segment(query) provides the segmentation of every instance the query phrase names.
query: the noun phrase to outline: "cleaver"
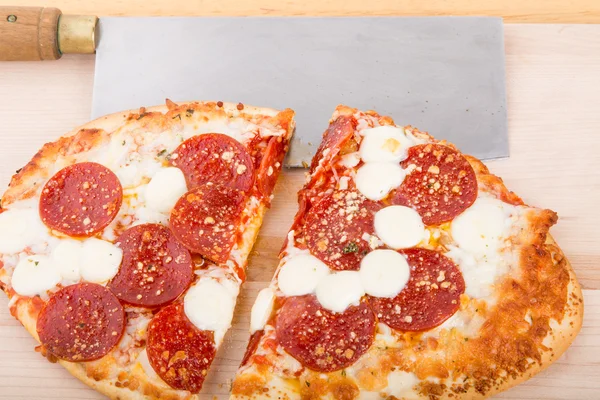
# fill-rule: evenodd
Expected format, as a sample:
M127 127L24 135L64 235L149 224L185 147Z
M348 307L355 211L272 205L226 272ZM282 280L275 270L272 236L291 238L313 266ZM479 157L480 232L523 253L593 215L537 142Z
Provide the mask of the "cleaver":
M309 164L333 110L340 103L361 109L373 109L384 115L391 115L398 125L411 124L441 139L452 141L464 152L485 159L508 157L503 24L501 18L487 17L102 17L92 31L96 57L92 112L93 118L118 111L163 103L167 97L173 101L200 100L218 100L277 108L289 107L297 112L297 128L285 165L294 167ZM91 17L62 16L58 10L55 42L59 58L61 53L61 41L67 43L72 51L85 47L81 29L64 27L70 21L91 21ZM14 13L0 16L0 34L16 26L22 19ZM8 59L2 55L6 35L0 35L0 59ZM80 32L79 39L67 40L68 35L61 32ZM16 8L0 7L0 13L6 14Z

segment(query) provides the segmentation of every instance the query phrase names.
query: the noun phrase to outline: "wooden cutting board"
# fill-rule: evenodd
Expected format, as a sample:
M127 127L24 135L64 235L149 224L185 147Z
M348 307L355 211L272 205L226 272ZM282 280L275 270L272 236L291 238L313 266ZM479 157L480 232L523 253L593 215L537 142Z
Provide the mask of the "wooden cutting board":
M507 185L531 204L556 210L561 218L552 233L572 263L584 288L585 314L583 329L573 345L562 358L547 370L523 385L502 394L498 398L519 399L596 399L600 390L600 381L597 377L600 366L600 252L597 229L600 224L600 134L600 25L507 25L505 29L507 64L510 159L489 163L490 170L504 178ZM0 125L0 187L5 188L15 170L25 164L42 144L87 121L90 112L94 57L66 57L54 63L0 63ZM268 213L250 261L249 278L243 288L232 328L205 385L206 398L226 399L230 383L244 350L248 334L249 312L257 291L268 283L277 263L277 254L297 207L295 194L305 180L303 170L286 170L277 187L272 208ZM0 294L0 399L98 399L102 397L72 377L58 365L50 364L33 350L35 342L8 313L6 296Z

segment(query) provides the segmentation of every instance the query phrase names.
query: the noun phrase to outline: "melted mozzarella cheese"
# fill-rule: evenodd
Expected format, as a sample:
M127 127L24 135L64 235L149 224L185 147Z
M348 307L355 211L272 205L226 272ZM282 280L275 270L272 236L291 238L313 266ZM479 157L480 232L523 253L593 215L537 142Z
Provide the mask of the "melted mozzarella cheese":
M385 347L399 347L403 345L394 335L394 331L387 325L383 323L379 322L376 329L375 342L379 344L380 346Z
M188 139L194 136L209 133L219 133L229 136L243 144L255 137L258 132L258 127L255 125L241 118L230 119L226 118L220 119L212 118L208 120L199 120L192 124L183 124L183 139Z
M413 141L405 135L403 128L399 128L392 126L381 126L373 128L362 130L364 137L361 143L359 152L361 157L364 162L398 162L406 157L407 148L413 145Z
M375 214L374 223L375 231L378 237L388 246L395 249L399 249L413 247L425 238L425 227L419 214L412 208L396 205L383 208Z
M82 254L80 268L80 274L87 282L102 283L106 282L114 277L118 271L122 259L123 253L121 249L112 243L95 238L89 238L83 242L82 249Z
M149 378L154 379L160 378L158 376L150 364L146 349L143 349L139 354L136 360L140 365Z
M146 187L145 194L146 205L149 209L164 213L169 213L180 197L187 192L187 187L184 175L179 168L171 167L161 168L152 178Z
M39 216L39 212L37 208L12 208L1 213L0 216L0 253L7 254L13 254L21 251L28 247L40 242L46 241L49 235L47 227L42 222Z
M134 188L146 182L150 178L154 176L157 172L163 168L162 163L156 160L154 155L142 154L138 152L132 152L127 155L129 156L121 160L115 160L105 164L113 170L119 179L123 189Z
M494 198L481 197L470 207L454 219L451 225L451 234L457 246L449 246L449 250L446 254L460 267L466 285L465 293L472 298L489 298L493 293L493 286L498 277L507 272L507 264L504 260L508 252L504 256L500 254L505 251L504 239L510 236L510 229L512 222L511 216L516 213L515 207Z
M340 272L334 273L325 276L321 279L316 288L316 295L318 300L323 307L334 312L343 312L351 305L357 305L365 292L362 285L359 272L355 271L344 271Z
M382 297L394 297L404 288L410 277L410 268L405 257L394 250L381 249L370 252L366 255L361 262L360 271L360 279L365 292L371 296Z
M435 334L439 335L439 332L444 329L450 330L457 329L463 335L467 337L476 337L485 320L484 318L477 315L473 317L466 312L459 309L454 315L449 318L442 324L430 331L424 333L424 337L428 337L431 334Z
M251 310L250 332L251 334L264 328L268 320L272 313L275 297L275 295L272 289L267 287L263 289L259 292Z
M53 262L63 279L75 282L80 280L80 268L82 263L83 251L82 242L70 239L62 239L52 251L51 256Z
M151 209L146 206L142 206L136 208L134 213L135 221L133 221L132 226L148 223L156 223L164 225L168 225L168 215Z
M136 360L138 364L147 376L152 382L153 384L158 385L165 388L170 388L167 383L166 384L155 371L151 365L148 357L146 349L143 349L139 354Z
M349 186L348 184L350 180L350 177L346 176L342 176L344 177L340 177L338 185L338 189L341 190L347 190Z
M324 276L329 275L329 268L319 259L309 254L299 254L289 258L281 268L278 275L278 285L280 290L287 296L297 296L312 293Z
M465 282L465 293L472 298L485 298L493 294L493 285L496 279L506 271L497 257L487 258L488 257L477 258L471 254L457 247L449 246L449 250L445 255L451 259L459 266Z
M347 168L352 168L358 165L360 161L360 156L359 152L354 152L343 155L340 159L339 164L344 167Z
M238 292L237 288L230 285L224 284L215 279L208 277L203 277L192 287L186 293L184 299L184 311L189 320L198 328L202 330L214 331L215 343L219 346L232 321L235 302Z
M148 132L143 132L141 139L144 141L144 145L139 148L139 153L154 154L160 159L160 157L165 157L176 149L184 140L183 135L179 132L175 132L171 130L166 130L153 135L148 135Z
M451 228L451 233L454 240L458 245L462 249L476 255L495 255L501 247L502 239L506 237L511 223L510 217L514 207L499 200L491 198L478 198L475 203L452 221Z
M26 296L45 295L47 290L54 288L62 279L54 264L49 257L41 255L31 255L29 256L21 257L13 273L11 283L14 290L20 295Z
M388 386L382 391L388 396L393 396L404 399L418 399L421 397L412 388L419 383L419 380L414 373L402 371L393 371L388 374Z
M132 141L127 133L122 131L111 134L109 142L99 146L87 152L83 152L76 155L78 162L87 161L96 162L101 164L112 170L120 178L118 168L126 164L131 151L131 143ZM133 177L133 171L127 171L123 176L124 178L129 177ZM128 184L126 180L124 184Z
M381 400L382 398L379 392L367 391L362 390L359 394L356 400Z
M365 197L371 200L380 200L386 197L391 190L397 188L403 181L405 177L405 172L398 164L392 163L382 163L374 162L365 164L359 168L356 174L355 181L357 188Z

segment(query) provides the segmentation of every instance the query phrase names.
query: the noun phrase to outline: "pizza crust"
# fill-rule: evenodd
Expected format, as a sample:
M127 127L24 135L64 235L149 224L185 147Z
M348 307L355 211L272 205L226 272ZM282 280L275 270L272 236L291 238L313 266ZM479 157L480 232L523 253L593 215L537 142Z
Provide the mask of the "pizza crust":
M89 122L69 132L54 142L46 143L30 161L12 177L9 187L2 197L2 205L9 205L17 200L31 197L37 188L50 178L53 165L59 156L75 154L94 147L108 139L108 135L126 123L138 119L142 114L152 116L151 113L170 114L184 112L186 108L191 107L204 113L209 119L213 116L232 113L242 116L267 116L278 122L291 133L295 127L293 123L288 126L293 111L289 110L279 111L269 108L262 108L230 103L222 103L222 107L218 107L216 102L191 102L176 104L167 99L167 104L133 110L128 110L104 116ZM146 123L152 123L153 119L149 118L142 121ZM237 109L241 106L242 110Z
M582 291L579 283L576 278L574 271L569 261L565 259L570 278L568 289L568 301L565 307L565 315L562 321L550 331L546 339L548 342L547 346L553 350L542 353L542 362L535 365L528 370L524 375L514 379L510 379L502 385L494 388L484 396L474 391L468 391L469 395L474 399L481 398L486 398L520 384L549 367L554 362L568 349L581 329L584 314ZM556 247L562 257L565 257L552 237L548 235L546 245ZM451 399L447 395L440 399Z
M295 127L291 110L278 111L273 109L247 106L241 104L208 102L191 102L176 104L168 100L164 105L120 112L98 118L75 129L53 142L46 143L27 165L14 175L8 188L2 198L2 204L6 206L16 201L32 197L40 186L52 175L51 171L58 157L78 153L92 148L108 140L109 132L113 132L125 124L137 119L142 115L151 117L152 113L169 114L183 112L190 108L200 111L210 119L212 115L232 114L244 117L264 117L286 130L286 137L290 137ZM200 395L194 395L189 392L170 388L165 384L157 384L142 371L127 371L119 366L110 354L92 363L75 363L48 357L51 362L57 362L74 376L87 385L112 399L126 400L149 399L198 399ZM11 314L20 321L33 338L39 343L39 339L36 329L37 316L45 303L39 298L20 297L11 289L4 288L10 299ZM245 227L242 245L238 250L241 259L247 260L258 235L267 207L267 202L260 202ZM154 124L154 119L146 117L144 123ZM131 369L139 365L134 362ZM108 378L109 374L118 378Z
M542 353L541 362L533 365L522 376L507 379L504 383L494 387L484 395L476 391L474 386L465 393L465 398L476 399L482 399L490 397L498 393L505 391L526 381L547 368L561 356L570 346L579 332L582 326L584 311L582 290L572 266L554 239L548 231L549 227L541 232L545 237L544 247L557 254L553 258L555 265L564 262L563 267L568 271L569 279L567 294L567 302L564 309L564 316L561 322L554 325L544 340L545 345L551 350ZM466 157L475 170L479 181L483 181L486 187L492 191L502 200L511 203L522 201L516 194L508 190L503 183L502 179L490 173L488 168L479 160L471 156ZM452 393L447 391L438 399L456 399L456 395L450 397Z

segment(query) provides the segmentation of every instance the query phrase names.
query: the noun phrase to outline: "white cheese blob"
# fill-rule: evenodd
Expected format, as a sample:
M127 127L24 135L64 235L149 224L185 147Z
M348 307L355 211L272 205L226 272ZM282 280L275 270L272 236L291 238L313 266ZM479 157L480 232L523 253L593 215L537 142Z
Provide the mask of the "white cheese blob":
M343 271L327 275L322 278L316 288L316 295L318 300L323 307L334 312L343 312L351 305L357 305L365 292L362 285L360 275L358 271Z
M263 289L259 292L251 310L250 333L252 334L263 329L272 313L275 297L275 295L272 289L267 287Z
M118 168L115 172L123 188L127 188L135 186L139 183L139 170L137 164L132 164Z
M388 376L388 386L383 391L386 395L404 399L417 399L422 398L412 388L419 383L419 380L414 373L403 371L391 371Z
M164 225L168 226L169 217L168 215L155 210L149 208L145 206L141 206L136 208L133 215L135 219L132 224L132 226L149 223L155 223Z
M123 254L122 250L112 243L95 238L89 238L83 242L82 249L82 253L80 269L80 273L83 279L89 282L98 283L102 283L106 282L114 277L118 271L120 266Z
M187 187L184 175L179 168L173 167L167 167L159 170L152 178L148 184L145 191L145 197L147 208L165 213L169 213L177 201L181 196L187 192Z
M236 291L214 279L206 277L198 282L187 291L184 298L184 311L189 320L198 328L202 330L214 331L216 346L220 344L226 331L230 327L235 306Z
M410 268L405 257L396 251L387 249L378 249L369 253L362 259L359 273L363 288L366 293L372 296L379 297L395 297L404 288L410 277Z
M287 296L297 296L312 293L315 289L322 278L329 274L329 267L317 258L310 254L303 253L290 258L287 261L281 268L278 275L278 285L280 290Z
M406 157L407 148L415 144L405 134L403 128L399 128L392 126L380 126L363 130L364 137L361 143L359 152L361 157L364 162L398 162Z
M38 208L16 209L18 208L5 211L0 214L0 253L7 254L12 254L17 253L32 245L44 240L48 237L48 229L42 222L39 216Z
M354 152L343 155L340 159L339 164L344 167L347 168L352 168L359 164L360 160L360 156L359 152Z
M374 162L365 164L359 168L356 174L355 181L357 188L365 197L371 200L380 200L386 197L391 190L397 188L403 181L405 177L405 172L398 164L392 163L382 163Z
M477 259L470 253L457 247L449 246L449 250L445 255L451 259L459 266L465 282L465 294L472 298L485 298L493 294L493 285L498 277L505 272L500 266L500 259L497 257L488 258L484 257Z
M51 254L51 258L53 262L63 279L71 281L80 281L80 267L82 263L83 253L83 249L82 242L71 239L61 239L58 244L53 250Z
M41 255L31 255L29 256L21 257L13 273L11 283L13 288L19 295L26 296L44 295L46 291L52 289L61 281L61 277L54 265L49 257Z
M495 255L501 246L502 240L506 235L511 222L510 218L512 206L496 199L490 198L478 198L475 203L452 221L451 228L451 235L460 248L475 255L482 255L491 256Z
M149 361L145 347L139 354L136 360L140 365L144 371L150 378L154 378L158 377L158 376L152 367Z
M391 205L380 210L375 214L374 221L375 231L378 237L388 246L395 249L401 249L415 246L425 238L425 228L421 216L414 210L408 207L396 205Z

